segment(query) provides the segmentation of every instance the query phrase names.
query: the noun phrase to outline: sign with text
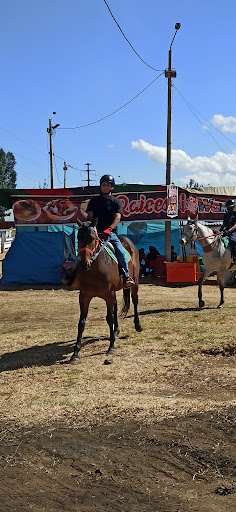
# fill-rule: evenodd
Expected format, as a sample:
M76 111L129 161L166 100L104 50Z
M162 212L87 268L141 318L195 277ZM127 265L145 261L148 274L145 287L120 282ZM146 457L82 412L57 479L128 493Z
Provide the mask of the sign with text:
M166 220L172 218L183 220L189 216L193 218L198 215L200 220L222 220L225 210L225 203L229 196L217 196L201 195L187 191L174 185L166 187L157 185L156 190L147 191L123 192L113 194L121 201L123 214L122 221L133 221ZM60 224L76 224L78 219L83 222L87 217L86 211L90 198L97 194L93 193L80 195L76 195L68 191L68 196L66 196L66 188L64 192L60 197L55 194L44 194L34 193L22 196L11 195L14 216L16 225L37 225Z

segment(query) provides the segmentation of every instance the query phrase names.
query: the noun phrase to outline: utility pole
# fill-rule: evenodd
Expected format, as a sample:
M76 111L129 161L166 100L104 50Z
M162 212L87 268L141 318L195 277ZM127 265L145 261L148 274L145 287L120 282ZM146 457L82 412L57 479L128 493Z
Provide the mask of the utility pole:
M57 124L54 126L52 126L52 118L56 113L57 112L53 112L52 116L49 120L49 128L47 128L47 132L49 133L49 138L50 148L49 152L50 158L50 188L53 189L54 187L54 183L53 164L53 155L54 157L53 150L53 144L52 140L53 130L54 130L59 126L61 125Z
M66 162L64 160L64 168L63 166L64 174L64 188L66 188L66 172L68 169Z
M177 74L175 70L172 70L172 45L178 30L180 29L181 25L180 23L175 23L175 33L170 46L168 57L168 70L165 70L165 76L168 80L168 97L167 120L167 146L166 169L166 186L171 184L171 156L172 134L172 78L176 78ZM167 220L165 223L165 251L166 261L171 262L171 221Z
M82 172L87 172L87 180L81 180L83 181L87 181L88 187L90 186L90 182L93 181L97 181L95 180L91 180L90 177L90 172L95 172L95 170L92 170L88 167L92 164L89 163L84 164L87 166L87 170L86 171L82 170L84 171Z

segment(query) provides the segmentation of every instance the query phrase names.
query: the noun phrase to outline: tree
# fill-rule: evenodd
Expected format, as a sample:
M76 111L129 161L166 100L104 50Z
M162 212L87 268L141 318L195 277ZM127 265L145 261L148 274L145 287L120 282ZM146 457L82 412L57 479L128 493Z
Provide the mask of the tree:
M16 188L16 172L14 168L16 164L16 161L14 156L12 152L5 153L5 152L1 147L0 152L0 189L12 188ZM0 207L0 220L4 220L6 213L7 209L1 206Z
M186 188L194 188L203 187L203 185L199 185L199 183L197 182L195 182L195 180L191 178L190 177L189 183L186 184Z

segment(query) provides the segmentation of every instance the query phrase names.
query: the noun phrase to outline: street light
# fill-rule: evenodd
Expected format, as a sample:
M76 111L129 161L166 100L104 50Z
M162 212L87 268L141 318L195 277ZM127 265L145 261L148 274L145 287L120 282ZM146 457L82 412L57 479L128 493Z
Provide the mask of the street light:
M171 42L168 57L168 68L165 72L165 76L168 80L168 99L167 122L167 145L166 168L166 186L171 183L171 161L172 127L172 78L176 78L177 74L175 70L172 70L172 46L178 30L180 29L181 25L180 23L175 23L175 33ZM171 221L165 221L165 251L166 261L171 261Z

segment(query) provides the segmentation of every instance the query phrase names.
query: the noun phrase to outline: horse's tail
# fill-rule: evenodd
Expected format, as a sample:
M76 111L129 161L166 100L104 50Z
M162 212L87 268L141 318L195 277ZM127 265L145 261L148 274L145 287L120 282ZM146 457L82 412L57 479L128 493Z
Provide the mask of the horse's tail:
M130 304L130 289L123 289L123 303L121 312L119 314L120 317L125 317L129 310Z

